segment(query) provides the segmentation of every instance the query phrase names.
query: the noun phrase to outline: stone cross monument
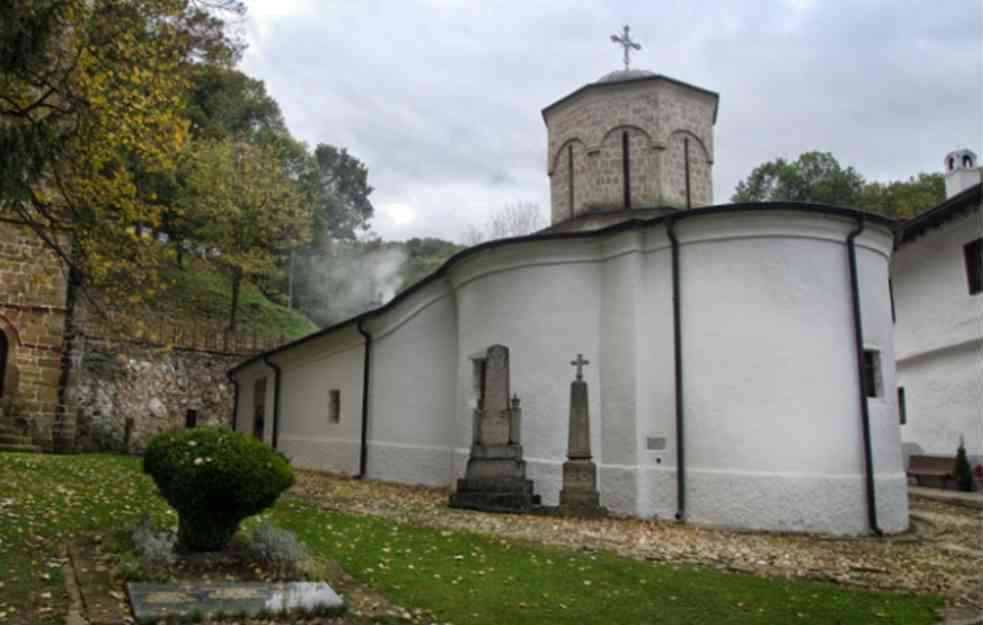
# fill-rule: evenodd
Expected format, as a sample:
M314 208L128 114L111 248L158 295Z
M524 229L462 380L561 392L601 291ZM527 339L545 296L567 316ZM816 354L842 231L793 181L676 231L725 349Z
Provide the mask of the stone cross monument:
M494 345L488 349L480 367L480 393L473 417L473 441L465 478L458 480L456 492L451 494L449 503L453 507L476 509L486 511L529 512L541 499L533 493L533 482L526 478L526 465L522 457L522 448L520 443L521 413L518 397L510 394L509 351L504 345Z
M590 363L579 353L576 360L569 363L577 368L576 379L571 383L568 446L568 460L563 465L563 487L560 493L560 505L558 510L561 514L578 515L592 515L603 514L604 510L600 507L596 476L596 466L592 461L590 445L590 426L587 383L583 381L582 368Z

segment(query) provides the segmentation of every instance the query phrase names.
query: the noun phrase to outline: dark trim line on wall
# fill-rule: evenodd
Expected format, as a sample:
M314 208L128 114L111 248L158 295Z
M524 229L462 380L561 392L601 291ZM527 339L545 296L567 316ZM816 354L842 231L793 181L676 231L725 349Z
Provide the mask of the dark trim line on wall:
M686 204L687 209L692 209L691 192L690 169L689 146L689 141L688 137L684 137L684 162L685 182Z
M371 355L372 336L364 327L365 319L360 319L357 324L357 330L364 338L364 350L363 379L361 421L360 450L359 472L353 476L354 480L364 478L367 472L367 433Z
M272 440L272 446L275 450L278 447L279 416L281 380L282 371L279 365L273 362L269 358L269 354L263 355L263 362L274 371L274 388L273 411Z
M629 211L632 207L631 202L630 161L630 145L629 136L627 131L622 131L622 156L623 178L623 195L624 209Z
M685 456L684 433L683 373L682 362L680 292L679 242L675 232L675 219L670 219L666 221L667 235L671 244L671 260L673 304L673 330L675 394L675 416L676 446L677 504L676 521L685 522Z
M569 172L568 188L570 215L571 218L575 216L574 173L573 145L572 143L568 145L568 174Z
M861 213L855 216L857 227L850 232L846 240L849 270L855 343L855 364L858 382L857 390L861 412L865 467L865 491L869 525L873 535L882 536L883 532L879 527L877 517L874 472L869 409L865 382L864 351L864 343L862 325L862 315L859 294L859 284L855 240L866 228L865 216Z
M238 411L238 404L240 393L240 384L231 374L227 372L226 377L233 386L233 404L231 418L231 426L233 431L237 431Z

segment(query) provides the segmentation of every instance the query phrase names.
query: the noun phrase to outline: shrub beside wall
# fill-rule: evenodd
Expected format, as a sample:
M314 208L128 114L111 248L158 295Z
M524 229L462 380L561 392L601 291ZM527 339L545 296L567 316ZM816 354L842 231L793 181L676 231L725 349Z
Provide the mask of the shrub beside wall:
M144 469L154 480L163 496L179 514L179 542L186 547L198 551L218 550L226 546L237 530L241 521L272 506L281 493L294 483L293 469L283 454L268 447L259 441L224 428L204 427L165 433L154 438L147 447L144 459Z

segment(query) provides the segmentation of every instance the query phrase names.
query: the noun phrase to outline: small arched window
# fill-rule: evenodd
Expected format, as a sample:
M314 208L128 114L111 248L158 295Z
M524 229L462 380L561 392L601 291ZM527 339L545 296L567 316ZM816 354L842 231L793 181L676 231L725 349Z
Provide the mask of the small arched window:
M954 157L950 157L948 160L948 168L950 171L954 170L955 166L955 161Z
M968 168L972 167L972 160L971 156L967 155L963 155L963 167Z

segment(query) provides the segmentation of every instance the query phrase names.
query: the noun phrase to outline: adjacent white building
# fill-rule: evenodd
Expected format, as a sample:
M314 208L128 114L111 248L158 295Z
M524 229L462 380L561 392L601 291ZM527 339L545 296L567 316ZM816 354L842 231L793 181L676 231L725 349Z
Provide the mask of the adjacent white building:
M891 272L894 298L898 396L902 436L906 455L919 454L954 456L962 438L972 462L983 462L983 270L981 258L983 230L981 172L974 153L968 150L958 150L947 155L944 162L947 200L940 205L903 224L899 231Z
M529 476L546 504L556 504L566 452L571 359L581 353L592 362L583 372L590 388L591 431L602 506L619 513L735 527L848 534L903 531L907 526L907 495L896 406L895 351L888 276L894 242L893 221L838 208L798 204L711 205L712 132L718 98L711 92L655 74L633 71L607 75L544 110L550 131L553 223L546 231L527 237L494 241L466 250L384 306L247 361L229 373L237 383L236 429L263 437L303 468L355 474L366 478L453 487L469 459L477 387L475 359L496 343L510 348L511 387L522 402L522 442Z

